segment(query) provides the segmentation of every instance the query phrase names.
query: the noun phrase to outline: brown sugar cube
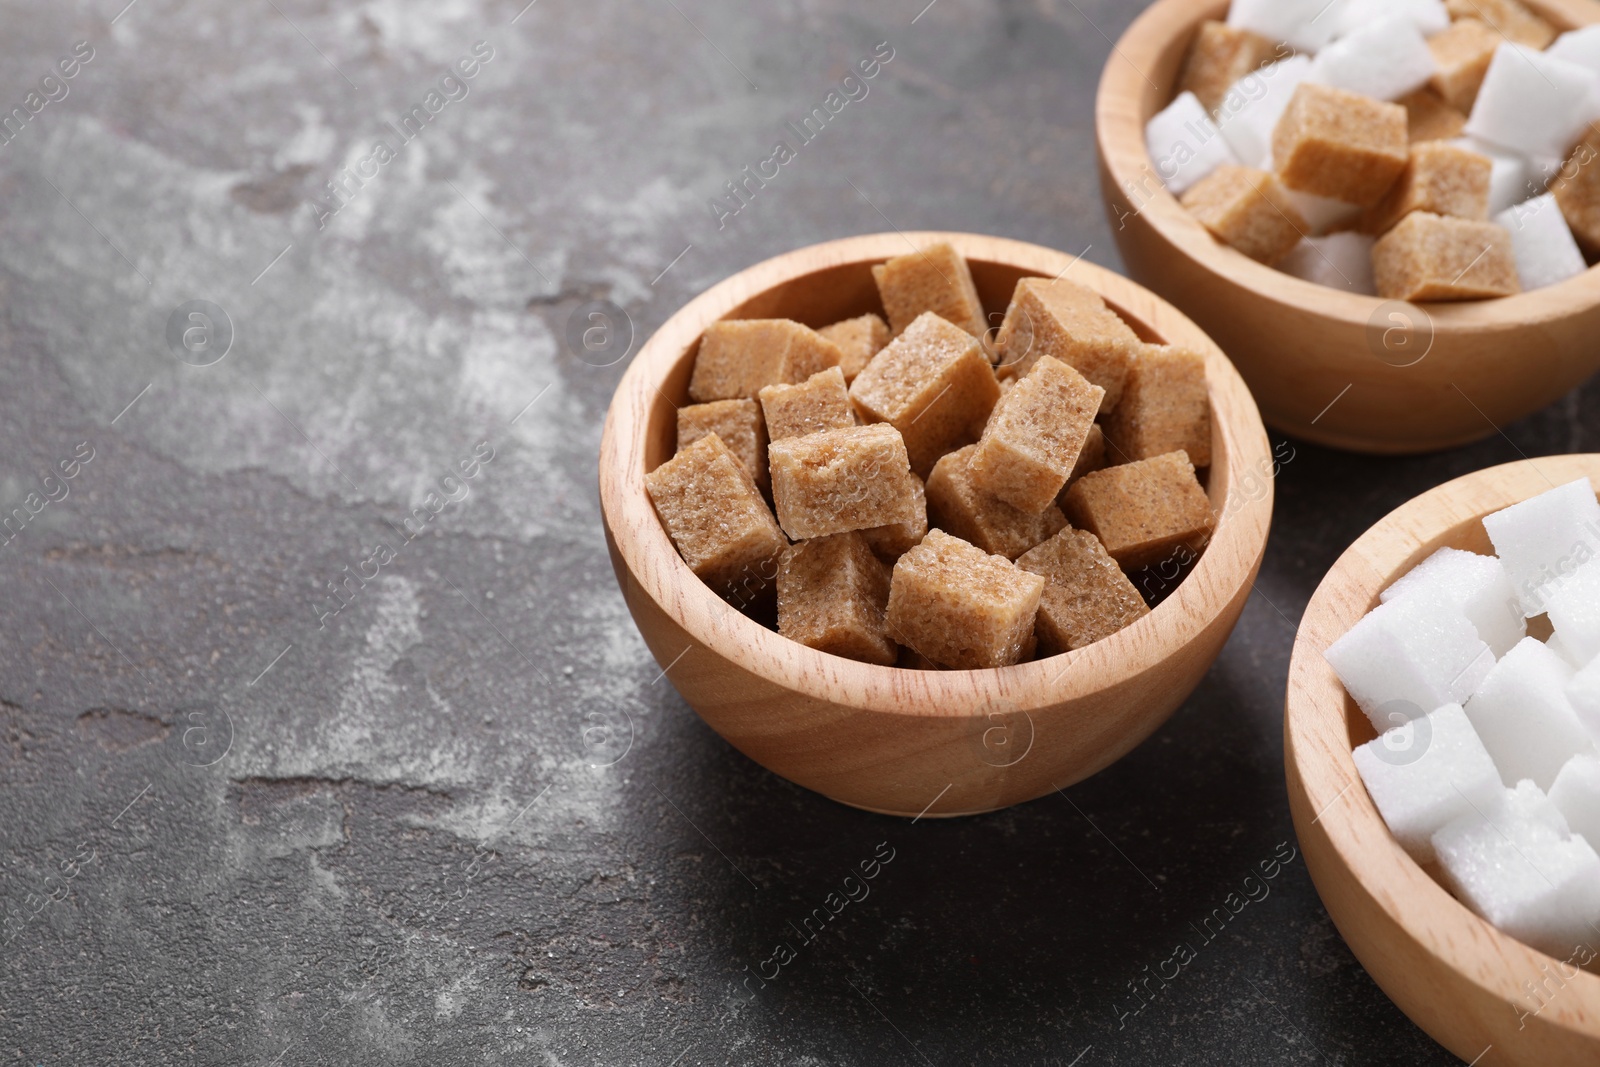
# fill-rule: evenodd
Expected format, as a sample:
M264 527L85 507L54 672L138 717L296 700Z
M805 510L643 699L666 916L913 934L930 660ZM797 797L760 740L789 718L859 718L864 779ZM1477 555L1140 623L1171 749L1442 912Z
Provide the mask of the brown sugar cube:
M939 243L873 267L872 272L893 332L897 337L924 313L932 312L976 338L985 334L987 323L968 265L963 256L947 243Z
M1463 113L1470 113L1495 52L1503 38L1486 24L1475 18L1459 18L1446 29L1428 38L1428 45L1436 66L1430 85L1450 106Z
M684 406L677 411L677 450L681 451L707 435L715 433L737 458L760 489L769 485L766 456L768 440L760 409L754 400L736 399Z
M911 478L914 500L915 516L914 520L867 529L861 532L869 547L881 558L892 564L906 551L918 544L928 532L927 505L924 482L913 474Z
M1059 507L1052 504L1037 514L1025 512L981 490L974 483L970 465L978 446L970 445L941 458L927 481L926 489L930 524L972 543L987 552L1013 559L1045 540L1067 524Z
M1600 254L1600 124L1591 125L1573 153L1551 182L1549 188L1554 195L1568 225L1580 245L1591 255Z
M1091 383L1105 390L1101 412L1113 411L1122 394L1127 367L1141 345L1139 337L1094 291L1066 279L1025 278L1019 281L994 345L1000 358L999 374L1010 379L1026 375L1037 360L1047 355L1075 369Z
M1374 245L1372 255L1378 293L1386 299L1412 301L1481 299L1511 295L1521 291L1509 231L1493 223L1451 218L1425 212L1413 212Z
M1241 78L1281 57L1278 44L1270 39L1250 31L1231 27L1219 21L1208 20L1202 23L1190 48L1180 75L1176 92L1191 91L1210 112L1215 113L1221 106L1230 87Z
M1105 468L1108 462L1108 444L1101 425L1097 423L1091 427L1081 452L1068 481L1068 485L1085 474Z
M913 649L901 647L899 657L896 664L897 668L905 670L940 671L945 669Z
M944 667L966 670L1007 666L1022 661L1032 639L1036 615L1046 579L1018 569L1013 563L939 530L931 530L921 544L906 552L894 566L887 612L889 633L899 642Z
M880 316L871 313L830 325L818 331L823 337L838 345L842 355L840 366L848 385L887 344L891 338L888 326Z
M1025 512L1037 515L1053 504L1075 466L1105 393L1072 368L1048 356L1036 360L1029 372L997 404L970 459L970 475L975 486Z
M754 399L766 385L798 383L831 366L838 366L842 357L837 346L803 324L784 319L719 321L708 327L702 338L689 385L689 396L697 402L739 398Z
M1272 136L1272 154L1280 181L1288 188L1367 207L1380 200L1399 176L1408 159L1407 111L1401 106L1329 86L1305 83L1297 87Z
M1299 243L1310 227L1275 176L1266 171L1224 164L1183 194L1181 202L1215 237L1253 259L1271 265Z
M1538 50L1546 49L1556 39L1557 31L1553 25L1516 0L1446 0L1446 8L1454 20L1472 19L1481 21L1504 39Z
M898 648L888 635L885 616L890 587L890 569L873 554L860 533L850 532L805 540L786 549L779 562L776 578L778 633L808 647L850 659L892 667L898 658Z
M1081 648L1107 637L1149 613L1149 608L1131 582L1093 534L1068 527L1015 561L1020 569L1043 576L1048 580L1042 594L1035 630L1042 655L1051 656Z
M1115 466L1082 477L1067 493L1065 510L1073 526L1094 534L1126 573L1161 561L1182 547L1198 553L1208 539L1216 520L1209 500L1196 478L1194 468L1185 452L1175 451L1164 455Z
M760 404L770 439L775 440L831 429L850 427L856 425L843 373L839 367L831 367L798 384L766 386L759 393Z
M671 539L694 574L726 599L749 601L772 582L778 556L789 544L744 467L715 432L691 444L646 476L646 487Z
M929 311L918 317L904 332L879 353L851 385L850 398L863 423L888 423L902 433L914 472L924 478L940 456L958 443L977 439L999 396L999 387L992 368L974 337Z
M1467 121L1467 115L1450 104L1433 88L1425 86L1397 100L1407 111L1407 138L1413 145L1421 141L1446 140L1459 136Z
M1211 431L1210 402L1204 354L1180 347L1150 345L1132 367L1123 402L1104 426L1114 453L1123 462L1142 460L1182 450L1196 468L1207 467L1211 464Z
M1411 146L1407 166L1387 195L1364 215L1360 229L1371 234L1385 234L1410 212L1420 211L1474 220L1487 220L1492 162L1488 157L1465 148L1441 142L1424 142Z
M829 430L774 441L768 446L773 496L779 524L795 540L916 521L914 484L901 435L892 426L876 425Z

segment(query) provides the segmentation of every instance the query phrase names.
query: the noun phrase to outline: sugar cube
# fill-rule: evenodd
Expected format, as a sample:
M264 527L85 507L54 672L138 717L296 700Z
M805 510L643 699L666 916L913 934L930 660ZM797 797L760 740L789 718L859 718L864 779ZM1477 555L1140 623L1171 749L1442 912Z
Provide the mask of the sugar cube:
M1277 265L1278 269L1303 279L1322 285L1368 295L1376 295L1371 253L1375 240L1373 236L1352 232L1342 232L1320 237L1305 237Z
M1411 18L1402 14L1393 14L1355 29L1317 53L1313 63L1312 80L1378 100L1395 100L1427 84L1437 69L1425 38Z
M1595 73L1586 68L1513 43L1501 43L1495 51L1464 132L1529 157L1565 157L1595 116L1594 109Z
M1320 236L1335 230L1345 230L1359 218L1363 210L1360 206L1332 198L1313 195L1284 187L1284 193L1306 224L1305 234Z
M1504 788L1494 763L1459 704L1449 704L1383 732L1381 736L1354 749L1353 757L1359 774L1388 827L1403 848L1421 863L1433 860L1432 836L1453 820L1495 806Z
M1180 93L1171 104L1151 118L1146 127L1146 145L1151 163L1162 182L1173 195L1180 195L1221 165L1238 163L1230 146L1222 136L1205 107L1193 92Z
M1351 696L1380 733L1446 704L1463 703L1495 665L1495 657L1465 614L1443 596L1430 590L1419 590L1410 595L1398 596L1368 613L1323 653Z
M737 458L760 489L769 485L766 452L768 440L760 409L755 401L747 399L734 399L684 406L677 411L677 450L681 451L707 435L715 433Z
M1535 638L1526 638L1505 655L1484 678L1464 707L1507 784L1526 778L1547 790L1563 764L1573 755L1592 751L1590 738L1564 692L1574 673L1569 665Z
M894 567L886 618L891 636L943 667L967 670L1006 666L1019 662L1033 637L1035 618L1046 581L1043 577L1022 571L1006 558L985 553L979 548L935 528L915 547L903 554Z
M1388 299L1409 301L1477 299L1511 295L1520 291L1510 233L1496 224L1447 217L1421 211L1412 212L1375 243L1373 251L1374 274L1379 295Z
M1506 210L1493 220L1511 234L1518 275L1523 291L1546 287L1583 273L1588 267L1554 195L1547 193Z
M888 568L873 554L860 533L848 532L805 540L788 548L780 559L776 578L779 633L808 647L850 659L892 667L898 658L898 648L888 635L885 613L889 596L890 578Z
M1329 86L1306 83L1298 87L1272 134L1272 155L1280 180L1290 188L1367 207L1379 201L1398 177L1408 161L1407 114L1403 107Z
M941 457L930 475L926 487L930 523L975 545L985 552L1013 559L1047 539L1067 524L1059 507L1050 504L1040 513L1027 513L977 487L970 467L978 445L970 445Z
M938 243L918 251L890 259L872 270L893 334L899 335L921 316L930 311L976 338L987 331L987 323L968 264L962 254L947 243Z
M698 440L646 475L646 487L667 531L692 572L726 599L753 599L771 584L778 556L789 544L743 465L714 432Z
M708 326L702 338L687 392L696 403L735 398L754 399L762 386L799 382L828 367L838 365L842 357L837 346L801 323L781 319L761 320L726 320Z
M924 478L938 457L963 440L974 440L981 432L1000 393L994 370L975 337L931 312L925 312L875 357L850 386L851 401L862 421L887 423L901 432L915 472Z
M840 348L842 358L840 366L848 385L880 350L890 342L890 332L887 324L879 315L871 313L836 323L817 331Z
M1183 548L1196 553L1205 545L1215 524L1215 515L1196 477L1192 463L1184 452L1179 451L1111 467L1082 476L1067 491L1064 509L1072 526L1094 533L1125 572L1161 562Z
M1576 946L1594 942L1596 921L1600 921L1600 857L1582 836L1565 835L1544 821L1524 815L1508 800L1489 813L1476 812L1453 821L1435 835L1433 842L1447 885L1467 906L1503 932L1560 959L1570 958Z
M1001 358L999 373L1004 377L1024 377L1038 359L1049 356L1077 370L1090 383L1106 391L1100 407L1103 414L1114 409L1121 396L1129 363L1136 357L1142 344L1137 334L1092 290L1066 279L1023 278L1018 282L995 343Z
M1086 474L1103 469L1108 465L1107 441L1101 425L1097 423L1091 426L1078 460L1069 476L1068 489L1074 480Z
M1600 760L1592 755L1577 755L1562 767L1549 793L1549 800L1561 813L1573 833L1581 834L1589 843L1600 841Z
M898 557L921 541L928 531L928 514L925 487L921 479L912 473L911 480L914 514L912 520L866 529L861 532L869 547L881 558L892 564Z
M1485 517L1482 522L1509 576L1527 617L1531 618L1547 611L1549 596L1581 566L1600 553L1600 506L1589 479L1585 478L1564 485Z
M1526 623L1508 574L1498 558L1451 548L1441 548L1382 592L1380 598L1383 603L1409 595L1430 596L1464 614L1497 659L1507 653L1526 636Z
M1116 411L1106 417L1105 430L1116 454L1125 462L1146 459L1176 451L1184 451L1195 468L1209 467L1211 460L1211 421L1205 355L1183 347L1146 345L1131 367L1123 397Z
M1491 217L1498 215L1513 206L1526 200L1542 188L1543 180L1536 180L1535 163L1511 152L1471 137L1460 137L1451 140L1451 144L1476 152L1489 158L1492 164L1488 210Z
M1418 211L1479 221L1487 219L1493 161L1479 153L1443 142L1430 141L1411 145L1407 163L1399 178L1380 202L1369 209L1363 220L1362 230L1374 234L1386 233L1410 212Z
M1593 659L1580 669L1576 670L1566 689L1566 695L1593 739L1600 740L1600 659ZM1557 648L1556 638L1546 644L1562 655L1569 666L1576 662L1574 657L1565 655L1564 651Z
M1337 20L1338 32L1341 36L1356 32L1373 23L1390 16L1404 17L1425 37L1441 32L1450 25L1450 15L1442 0L1345 0L1333 12Z
M1545 641L1547 647L1554 652L1565 662L1576 670L1585 666L1585 663L1569 652L1561 640L1560 635L1552 633ZM1580 719L1584 716L1580 708ZM1569 700L1571 696L1569 691Z
M1181 202L1215 237L1249 257L1270 265L1276 262L1297 244L1309 227L1287 196L1277 178L1268 172L1233 166L1223 166L1188 191Z
M1328 0L1233 0L1228 9L1227 24L1236 28L1248 30L1275 41L1282 41L1299 50L1314 52L1326 46L1338 31L1340 20L1328 10L1335 5Z
M1437 70L1430 84L1451 106L1464 113L1471 113L1489 67L1503 38L1485 23L1473 18L1457 19L1445 30L1430 37L1428 42Z
M1053 503L1073 470L1105 394L1073 368L1047 355L1036 360L1030 370L996 405L969 463L973 485L1025 512L1038 515Z
M1312 58L1299 55L1289 57L1246 75L1230 88L1218 110L1218 127L1241 165L1260 169L1267 167L1274 130L1299 85L1311 76Z
M1600 23L1581 27L1562 34L1544 51L1546 55L1585 67L1600 74Z
M1547 597L1547 614L1567 653L1576 662L1587 664L1600 655L1600 559L1591 559L1553 589Z
M1432 86L1416 90L1399 98L1396 102L1407 109L1407 136L1412 145L1422 141L1447 140L1457 137L1465 126L1467 114L1448 103Z
M1600 124L1590 126L1572 154L1559 169L1549 185L1577 242L1592 254L1600 254Z
M779 523L788 535L797 540L917 520L914 485L902 437L893 427L879 424L821 431L771 442L769 450L773 497Z
M812 376L800 384L765 386L758 394L768 433L772 441L824 430L844 428L856 425L842 370L836 366Z
M1036 625L1042 655L1051 656L1085 647L1119 630L1149 613L1149 609L1131 582L1093 534L1068 527L1017 558L1018 568L1044 577L1048 581L1042 593Z
M1452 17L1458 19L1471 18L1481 20L1501 37L1534 50L1544 49L1556 39L1556 31L1552 25L1518 0L1445 0L1447 9Z
M1279 58L1281 46L1278 42L1250 31L1229 26L1221 22L1209 20L1202 23L1191 46L1178 80L1179 92L1192 92L1209 112L1214 112L1220 106L1229 88L1241 78Z

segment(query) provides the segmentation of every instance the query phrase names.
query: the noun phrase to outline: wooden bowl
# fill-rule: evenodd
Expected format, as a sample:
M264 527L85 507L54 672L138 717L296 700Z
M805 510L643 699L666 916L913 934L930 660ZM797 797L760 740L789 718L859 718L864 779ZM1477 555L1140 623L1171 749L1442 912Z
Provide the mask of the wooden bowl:
M1142 132L1148 119L1169 103L1187 49L1201 21L1225 16L1227 0L1160 0L1140 15L1113 50L1100 82L1096 110L1102 193L1114 235L1130 275L1184 311L1222 347L1248 382L1268 424L1290 435L1329 446L1367 453L1417 453L1453 447L1485 437L1556 400L1600 369L1600 273L1593 269L1557 285L1504 299L1468 303L1411 305L1320 286L1267 267L1216 241L1154 177ZM1590 0L1525 0L1564 29L1600 21L1600 4Z
M629 609L664 674L708 724L747 756L785 778L851 806L900 815L957 815L1004 808L1082 779L1108 766L1148 737L1194 689L1221 649L1242 610L1263 555L1272 507L1272 460L1260 417L1242 381L1219 349L1175 309L1127 280L1053 250L1014 241L963 234L926 232L855 237L801 249L744 270L701 295L666 322L641 350L618 387L608 414L600 454L600 497L613 565ZM881 309L870 266L937 241L949 241L966 256L986 309L1003 311L1020 277L1065 275L1098 291L1146 340L1181 343L1207 354L1214 427L1208 492L1220 519L1213 539L1192 572L1153 613L1103 641L1067 655L1001 669L957 672L885 668L836 657L796 644L735 611L692 574L670 541L644 488L645 473L672 456L676 405L687 401L687 384L699 339L707 325L725 318L789 317L815 327Z
M1440 547L1492 552L1481 517L1585 475L1600 482L1600 455L1574 455L1511 463L1458 478L1405 504L1378 523L1344 553L1317 589L1299 627L1290 667L1285 716L1285 757L1291 812L1309 872L1332 919L1356 956L1381 988L1414 1022L1466 1063L1549 1067L1600 1063L1600 976L1558 968L1557 961L1496 930L1457 901L1396 843L1357 775L1351 748L1376 736L1367 718L1350 698L1321 653L1378 603L1380 591ZM1542 1012L1523 983L1548 988Z

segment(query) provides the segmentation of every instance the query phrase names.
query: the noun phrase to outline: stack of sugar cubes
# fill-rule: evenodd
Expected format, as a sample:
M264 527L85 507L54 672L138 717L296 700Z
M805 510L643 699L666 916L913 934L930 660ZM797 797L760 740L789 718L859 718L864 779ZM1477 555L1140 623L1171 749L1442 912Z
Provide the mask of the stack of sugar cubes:
M1381 736L1355 749L1354 761L1370 795L1397 840L1417 861L1432 868L1463 903L1504 932L1563 960L1600 937L1600 757L1600 503L1586 478L1557 488L1483 519L1496 556L1442 548L1382 593L1381 604L1326 650L1325 657ZM1552 632L1544 642L1528 633L1533 632Z
M1600 253L1600 24L1562 34L1517 0L1233 0L1225 22L1202 23L1179 76L1177 99L1147 123L1146 142L1155 176L1219 240L1252 258L1318 284L1400 301L1487 299L1552 285L1585 271L1586 258ZM1136 205L1148 201L1155 182L1126 190Z

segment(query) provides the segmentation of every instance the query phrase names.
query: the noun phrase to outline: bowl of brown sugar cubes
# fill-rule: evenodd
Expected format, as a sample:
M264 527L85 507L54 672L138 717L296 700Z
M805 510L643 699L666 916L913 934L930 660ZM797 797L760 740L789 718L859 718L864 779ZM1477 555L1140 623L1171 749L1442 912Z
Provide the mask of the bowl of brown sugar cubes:
M835 241L789 253L738 273L679 310L642 348L619 385L605 424L600 460L601 501L614 568L633 617L667 681L725 739L770 770L847 805L907 816L975 814L1032 799L1096 773L1146 739L1198 685L1237 621L1262 558L1271 517L1274 458L1250 394L1224 354L1183 315L1138 285L1070 256L1027 243L954 233L893 233Z
M1129 274L1188 313L1237 363L1270 425L1306 440L1369 453L1416 453L1458 446L1487 436L1559 398L1600 368L1600 275L1590 268L1600 256L1600 2L1576 0L1158 0L1135 21L1107 61L1096 104L1103 196Z

